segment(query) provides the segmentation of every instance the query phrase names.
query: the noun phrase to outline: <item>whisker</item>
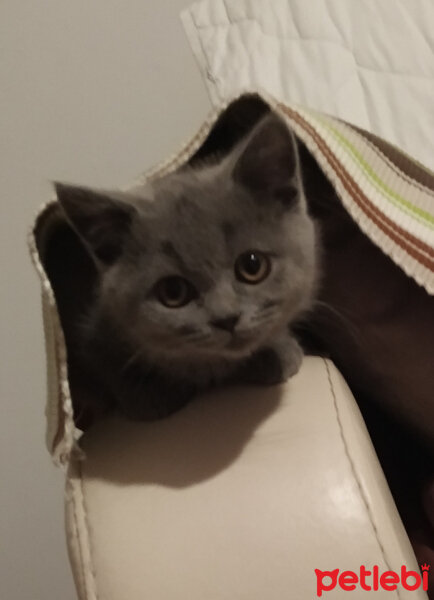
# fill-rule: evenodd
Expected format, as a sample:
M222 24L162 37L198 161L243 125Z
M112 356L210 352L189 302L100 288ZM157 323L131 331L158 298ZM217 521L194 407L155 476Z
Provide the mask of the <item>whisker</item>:
M258 314L252 317L251 322L256 323L261 322L264 320L268 319L273 316L274 316L276 312L275 307L272 307L271 309L265 310Z
M320 300L315 300L313 309L314 311L316 306L325 311L325 313L335 318L335 320L345 327L350 334L356 338L361 334L360 329L351 321L349 317L329 304L325 302Z
M262 309L265 310L267 309L276 307L282 304L283 301L280 299L274 299L266 301L265 301L262 306Z
M140 347L137 351L133 352L133 353L127 360L121 369L121 374L124 374L129 367L133 365L135 361L142 357L143 350L144 349Z

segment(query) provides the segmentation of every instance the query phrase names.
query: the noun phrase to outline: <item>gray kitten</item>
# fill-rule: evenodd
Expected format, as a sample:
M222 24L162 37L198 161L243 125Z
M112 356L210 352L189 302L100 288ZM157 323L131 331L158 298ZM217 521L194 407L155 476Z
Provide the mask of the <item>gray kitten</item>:
M107 192L56 183L57 194L67 219L96 265L98 272L97 292L78 336L79 353L88 369L111 396L119 410L130 418L145 419L166 416L186 403L198 390L224 382L278 383L295 374L300 366L302 352L289 327L311 305L317 278L314 224L307 213L295 140L285 124L274 114L263 118L244 139L224 157L193 167L186 167L128 192Z

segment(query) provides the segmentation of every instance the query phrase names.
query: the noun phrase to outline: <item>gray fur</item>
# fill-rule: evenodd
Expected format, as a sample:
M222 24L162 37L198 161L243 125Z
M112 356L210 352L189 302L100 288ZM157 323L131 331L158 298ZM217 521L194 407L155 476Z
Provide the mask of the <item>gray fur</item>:
M222 160L192 168L186 167L129 192L102 192L61 184L56 185L58 198L70 223L79 235L101 272L98 293L87 317L87 324L80 337L84 354L101 380L105 379L121 410L133 418L147 418L166 415L187 401L196 390L228 380L274 383L294 374L301 362L301 351L288 326L309 307L315 291L317 276L314 226L306 208L295 141L285 125L275 115L264 118L243 141ZM155 296L155 285L162 277L180 275L194 286L198 296L182 308L166 308ZM271 271L263 282L251 285L240 281L234 276L235 259L248 250L262 251L270 257ZM234 315L239 317L233 332L218 328L214 323Z

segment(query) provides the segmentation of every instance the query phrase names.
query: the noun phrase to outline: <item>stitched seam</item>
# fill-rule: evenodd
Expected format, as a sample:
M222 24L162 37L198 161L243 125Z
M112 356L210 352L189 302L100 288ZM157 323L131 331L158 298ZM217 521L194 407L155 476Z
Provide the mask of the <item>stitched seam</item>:
M345 453L349 462L352 473L355 480L361 496L379 547L388 570L392 570L389 561L387 557L387 553L383 544L380 539L379 532L375 523L371 509L363 487L358 476L356 468L353 459L352 459L344 432L338 406L336 394L332 379L330 368L327 360L323 359L326 368L329 385L332 396L339 430ZM396 591L397 598L401 600L401 596L398 588Z
M89 570L91 577L91 597L93 596L92 600L98 600L99 596L96 583L96 572L94 564L91 537L91 532L89 524L87 507L85 499L82 470L82 461L79 461L77 467L79 474L79 483L81 494L81 502L83 511L85 531L86 531L86 538L89 554ZM89 587L86 585L86 593Z

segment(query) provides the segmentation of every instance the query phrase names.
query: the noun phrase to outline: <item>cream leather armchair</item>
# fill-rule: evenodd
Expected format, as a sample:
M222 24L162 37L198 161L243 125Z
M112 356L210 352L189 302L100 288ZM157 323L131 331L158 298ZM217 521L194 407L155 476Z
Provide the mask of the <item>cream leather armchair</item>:
M111 419L88 431L82 439L85 460L73 459L69 466L66 488L66 524L70 558L80 600L312 600L321 591L323 598L367 598L359 584L351 595L336 581L314 571L359 571L361 566L400 573L402 567L419 570L355 401L345 382L331 363L319 358L306 358L299 374L284 385L269 388L243 387L214 391L168 419L152 423L133 423ZM421 588L409 592L399 585L397 591L372 591L374 598L419 600L427 597Z

